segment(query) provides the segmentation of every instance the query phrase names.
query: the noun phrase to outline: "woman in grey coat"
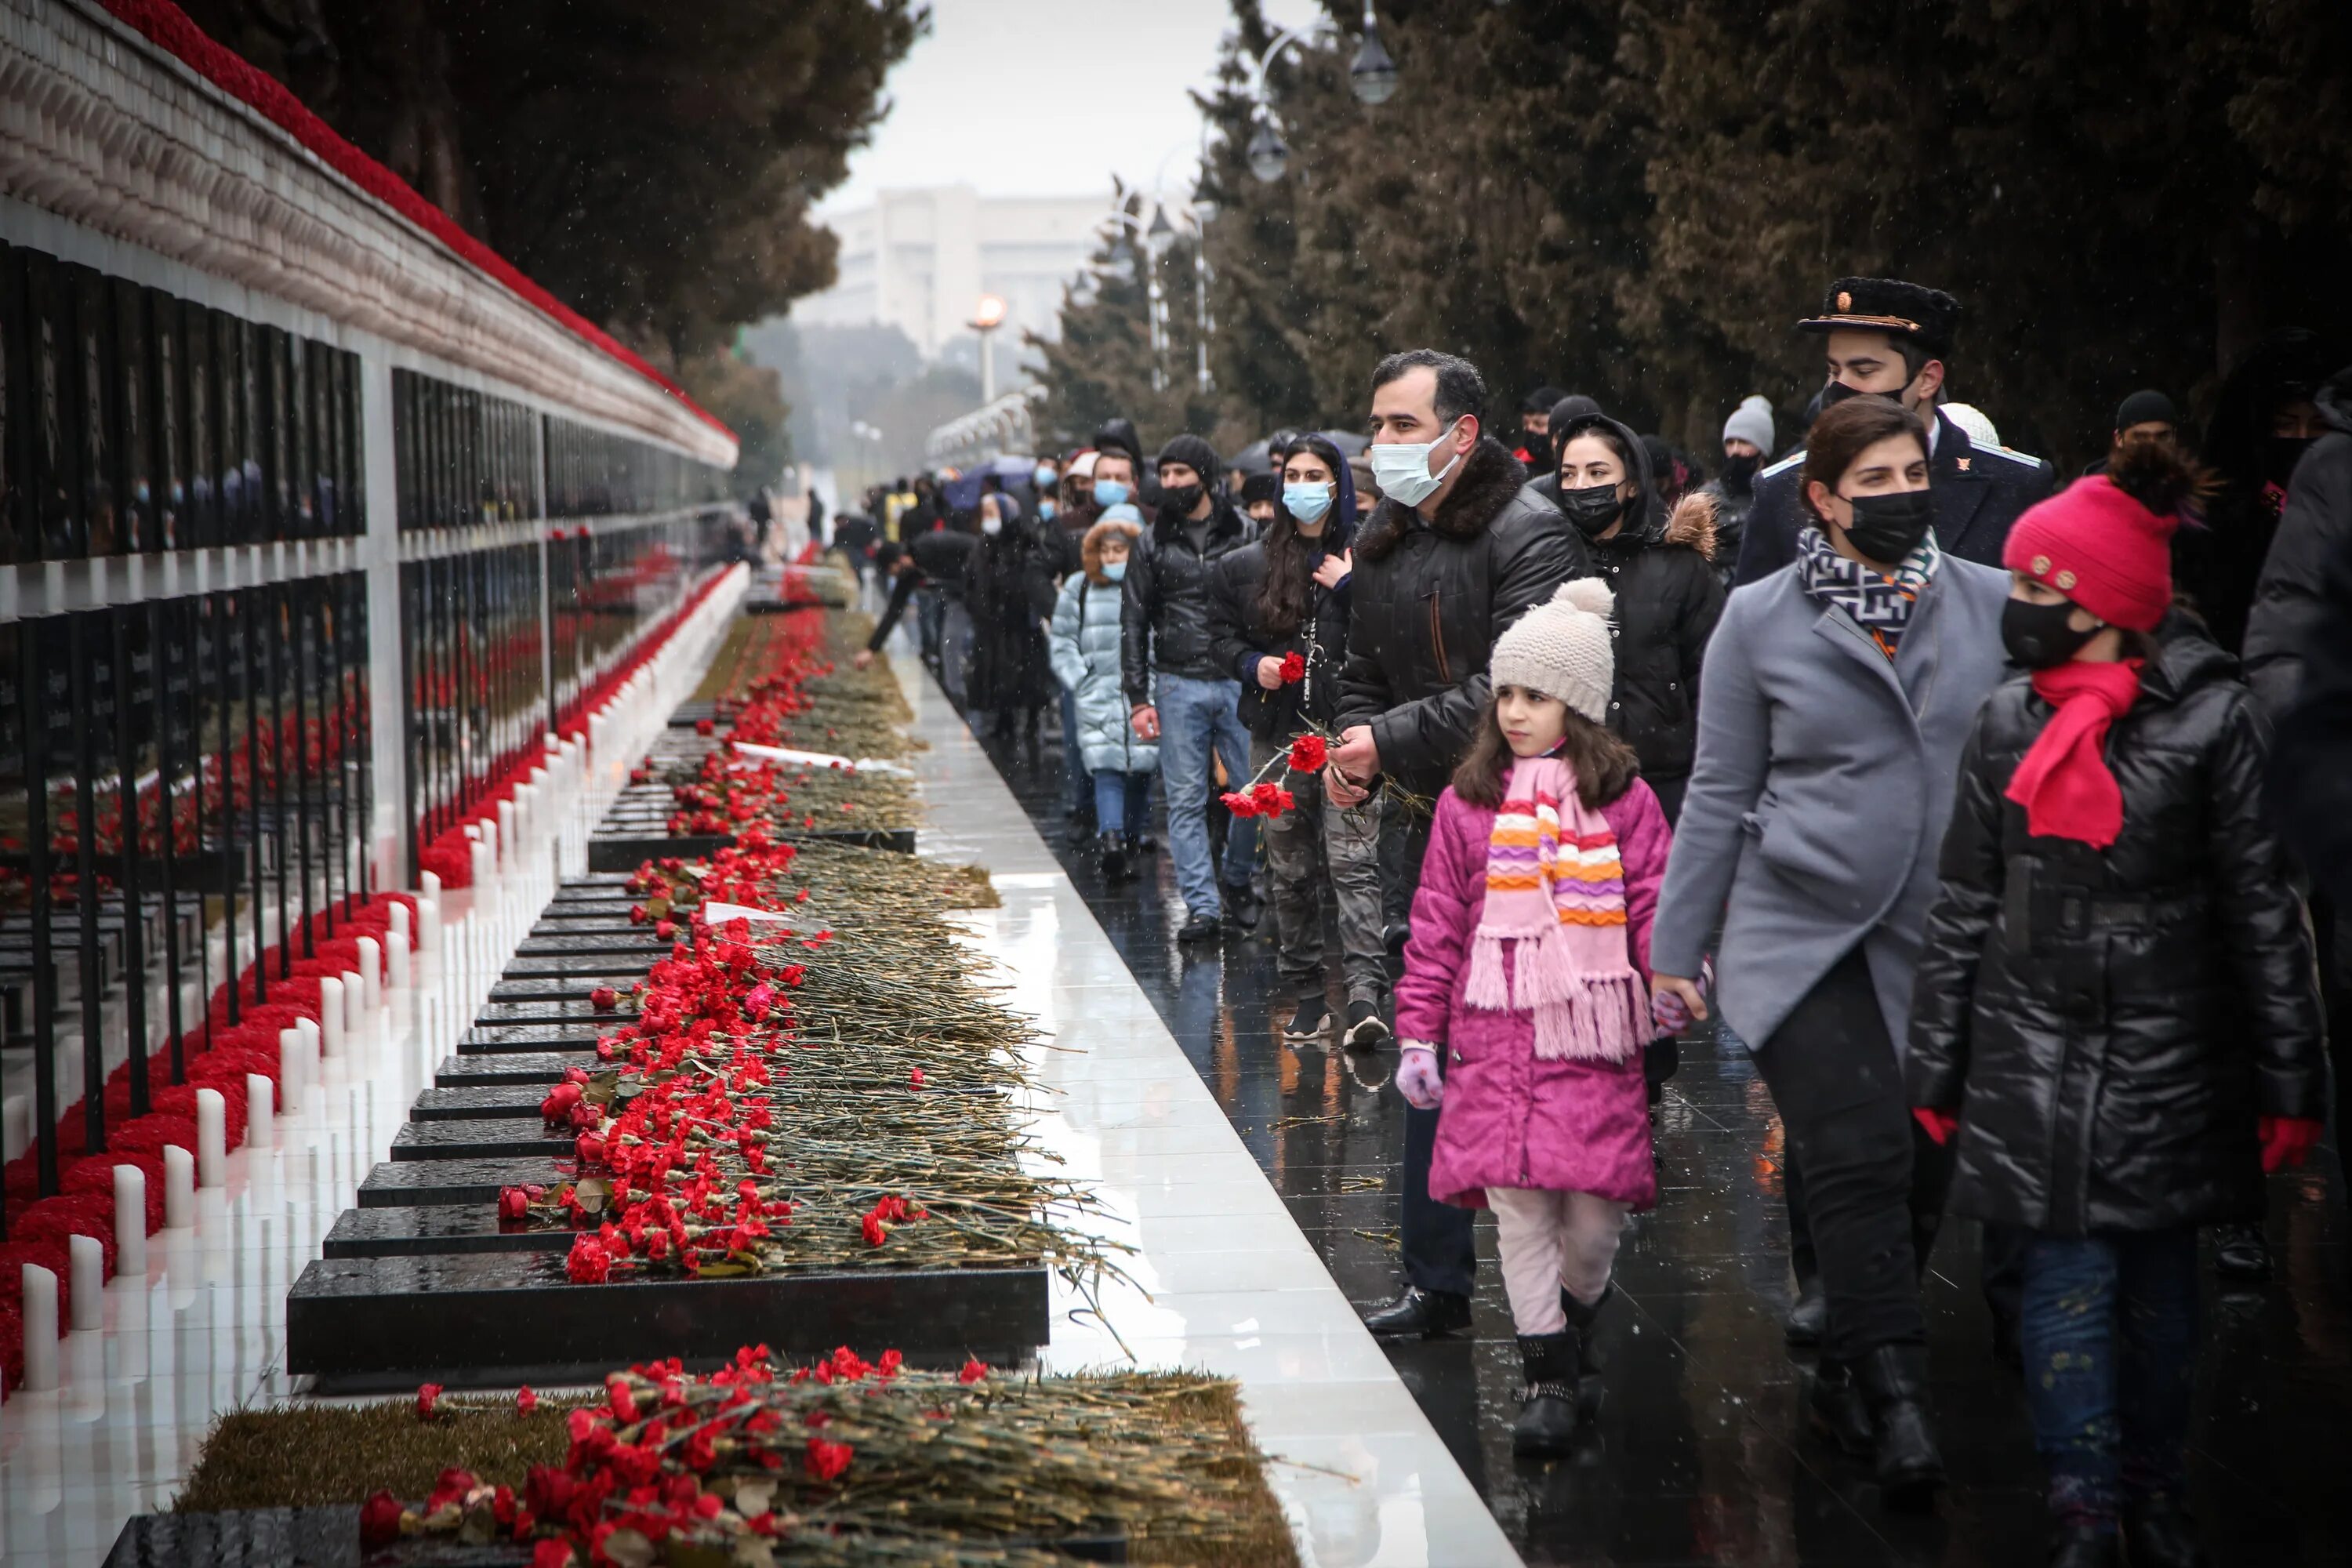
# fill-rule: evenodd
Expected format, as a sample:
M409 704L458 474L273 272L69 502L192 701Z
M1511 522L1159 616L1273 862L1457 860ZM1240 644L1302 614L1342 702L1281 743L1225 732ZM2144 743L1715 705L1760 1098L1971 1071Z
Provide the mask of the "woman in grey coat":
M1706 1016L1696 979L1718 921L1717 986L1726 1020L1750 1047L1802 1172L1829 1316L1814 1415L1851 1449L1874 1453L1884 1496L1898 1507L1926 1501L1943 1475L1926 1413L1925 1332L1916 1271L1932 1240L1948 1168L1912 1122L1895 1043L1903 1038L1927 912L1937 890L1937 851L1952 808L1958 758L1979 706L2001 678L2004 573L1939 554L1931 530L1926 429L1916 416L1886 399L1856 396L1827 411L1809 434L1802 495L1811 517L1795 562L1731 595L1704 662L1696 759L1656 917L1652 955L1662 1015Z
M1110 506L1084 536L1080 551L1083 569L1062 584L1052 617L1048 640L1051 667L1058 682L1073 695L1076 716L1076 743L1094 784L1101 868L1107 879L1116 883L1129 878L1134 851L1144 832L1150 784L1158 766L1158 747L1135 735L1121 682L1121 585L1132 547L1141 530L1140 513L1130 504Z

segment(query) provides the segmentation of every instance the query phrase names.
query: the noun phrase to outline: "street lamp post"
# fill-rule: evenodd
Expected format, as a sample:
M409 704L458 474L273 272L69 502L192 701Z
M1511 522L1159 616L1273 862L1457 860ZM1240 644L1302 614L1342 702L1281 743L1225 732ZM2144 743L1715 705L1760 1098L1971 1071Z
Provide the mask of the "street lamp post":
M1129 232L1140 233L1144 240L1143 253L1136 258L1147 288L1149 340L1152 356L1152 384L1154 392L1165 391L1167 379L1164 362L1168 337L1165 297L1158 263L1174 243L1174 230L1167 217L1164 205L1155 203L1155 220L1147 226L1138 216L1117 207L1108 210L1104 216L1123 226L1119 244L1126 245Z
M1281 136L1266 90L1265 79L1273 60L1290 47L1316 37L1336 36L1338 27L1327 18L1320 18L1280 33L1257 60L1252 78L1252 93L1256 108L1255 131L1244 152L1251 173L1263 183L1281 180L1287 169L1290 150ZM1371 0L1365 0L1361 40L1349 69L1351 91L1367 107L1379 107L1392 98L1400 83L1396 66L1381 41Z
M983 294L979 300L973 320L968 323L978 334L980 345L982 395L982 407L992 404L995 398L992 349L992 335L1005 320L1009 309L1003 298L992 294Z

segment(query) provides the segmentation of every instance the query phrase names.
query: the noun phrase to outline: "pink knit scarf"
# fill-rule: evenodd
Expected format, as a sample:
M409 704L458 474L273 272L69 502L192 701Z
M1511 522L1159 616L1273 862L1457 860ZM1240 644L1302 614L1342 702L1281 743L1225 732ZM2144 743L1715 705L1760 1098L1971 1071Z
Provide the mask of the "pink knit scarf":
M1625 1060L1638 1051L1646 1037L1650 1011L1645 984L1630 960L1623 874L1615 835L1603 816L1581 805L1573 767L1557 756L1517 760L1490 834L1484 911L1474 938L1464 1002L1481 1010L1532 1012L1536 1056L1545 1059ZM1503 945L1515 941L1517 952L1507 978Z

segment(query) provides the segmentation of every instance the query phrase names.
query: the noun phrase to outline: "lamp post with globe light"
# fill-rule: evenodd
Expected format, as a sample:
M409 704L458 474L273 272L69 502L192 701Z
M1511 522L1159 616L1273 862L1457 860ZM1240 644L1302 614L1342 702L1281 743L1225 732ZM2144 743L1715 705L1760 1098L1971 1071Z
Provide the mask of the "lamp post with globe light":
M1113 247L1114 259L1124 250L1133 258L1134 268L1146 283L1149 304L1148 322L1152 360L1152 384L1154 392L1165 391L1167 379L1164 363L1168 336L1164 291L1160 275L1159 262L1173 245L1176 231L1168 219L1164 205L1155 203L1155 216L1150 224L1118 206L1106 211L1103 221L1118 222L1122 230ZM1135 257L1129 248L1129 234L1140 234L1144 241L1144 256Z
M981 362L982 404L984 407L994 401L995 394L992 352L992 334L1003 323L1008 312L1007 303L1002 297L992 294L982 294L977 304L974 317L968 324L979 335Z
M1338 27L1327 18L1318 19L1284 31L1275 38L1255 65L1251 90L1255 105L1255 130L1244 151L1251 173L1261 182L1272 183L1285 176L1290 154L1266 92L1265 77L1272 63L1285 49L1308 39L1337 35ZM1395 64L1380 39L1377 19L1370 0L1365 2L1360 44L1349 68L1351 91L1366 107L1378 107L1392 98L1400 82Z

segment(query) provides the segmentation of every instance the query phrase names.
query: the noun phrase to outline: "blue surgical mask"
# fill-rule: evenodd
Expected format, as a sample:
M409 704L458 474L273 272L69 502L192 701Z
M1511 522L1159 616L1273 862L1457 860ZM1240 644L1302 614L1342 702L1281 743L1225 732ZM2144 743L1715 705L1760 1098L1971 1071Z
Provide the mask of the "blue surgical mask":
M1055 503L1050 500L1043 500L1038 504L1039 517L1044 521L1051 521L1055 517L1058 510Z
M1121 482L1104 480L1096 482L1093 492L1096 502L1105 509L1123 503L1129 500L1132 493L1129 486Z
M1119 582L1123 580L1129 563L1127 560L1122 559L1115 562L1105 563L1101 568L1104 577L1112 582Z
M1437 490L1461 458L1457 453L1439 473L1432 475L1425 465L1437 446L1450 436L1453 425L1437 438L1426 443L1402 443L1372 444L1368 451L1374 476L1381 493L1407 507L1416 507Z
M1056 475L1051 468L1040 465L1033 471L1033 485L1041 491L1053 488L1056 481Z
M1286 483L1282 494L1284 507L1299 522L1312 525L1322 518L1333 504L1333 486L1328 482Z

